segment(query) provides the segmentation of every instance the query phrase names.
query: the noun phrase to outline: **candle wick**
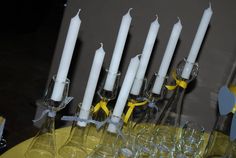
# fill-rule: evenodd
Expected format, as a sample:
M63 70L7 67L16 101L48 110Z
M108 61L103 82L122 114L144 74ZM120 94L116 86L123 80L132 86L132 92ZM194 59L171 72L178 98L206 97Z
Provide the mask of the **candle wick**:
M82 9L79 9L76 15L80 15L79 14L81 10Z
M211 10L211 1L209 1L209 7Z
M156 16L156 20L160 19L159 18L157 13Z
M100 43L101 47L102 49L103 47L103 43Z
M181 20L178 16L177 18L179 23L181 24Z
M129 8L128 13L129 15L132 9L133 11L133 8Z

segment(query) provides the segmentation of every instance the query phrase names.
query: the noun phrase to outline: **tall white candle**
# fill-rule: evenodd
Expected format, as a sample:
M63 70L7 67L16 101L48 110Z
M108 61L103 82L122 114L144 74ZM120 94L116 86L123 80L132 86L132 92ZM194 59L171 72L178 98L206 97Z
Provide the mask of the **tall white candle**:
M122 86L120 90L119 95L117 99L117 101L114 108L113 113L111 118L112 122L118 123L122 114L128 98L131 88L132 85L139 65L139 57L137 56L133 58L132 58L128 67L128 69L125 76ZM115 125L110 123L108 127L108 131L115 133L116 131L116 127Z
M139 95L143 82L144 76L145 78L145 73L149 62L150 56L152 52L153 48L157 35L160 25L157 18L151 23L150 27L145 43L142 54L140 61L139 67L135 78L134 83L133 85L130 93L134 95Z
M179 20L173 27L172 32L170 37L165 51L164 56L162 60L161 65L158 72L158 75L154 83L153 90L152 88L152 93L159 94L160 94L162 86L164 82L164 80L166 76L170 63L179 38L182 28L181 21Z
M95 92L98 80L102 66L105 54L102 43L101 46L97 51L96 49L96 51L93 62L90 72L90 73L86 88L82 103L80 112L79 117L79 118L84 119L88 119L89 115L90 107L91 109L92 102ZM78 121L77 124L80 126L86 126L86 124L87 123Z
M132 18L131 19L130 13L131 9L130 8L127 14L123 16L122 20L118 34L118 35L112 57L108 73L105 83L104 89L110 91L112 91L115 83L116 78L116 74L117 74L120 63L120 62L124 48L128 33Z
M196 34L192 45L190 51L189 55L181 76L186 79L189 79L193 66L193 65L195 62L198 54L207 29L210 22L211 17L213 13L211 6L211 4L208 9L205 9L205 10L202 17L201 21Z
M66 78L67 80L67 76L73 53L79 30L81 22L79 15L80 9L79 12L71 19L64 47L62 54L58 71L56 77L55 83L52 94L51 99L55 101L61 101L64 89Z

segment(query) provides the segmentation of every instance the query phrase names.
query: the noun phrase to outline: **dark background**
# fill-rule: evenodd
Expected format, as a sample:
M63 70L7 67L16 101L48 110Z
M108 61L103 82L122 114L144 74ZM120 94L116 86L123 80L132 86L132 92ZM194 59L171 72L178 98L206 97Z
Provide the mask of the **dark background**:
M34 102L43 95L47 81L51 63L64 11L64 0L50 0L44 1L34 0L36 1L24 0L20 1L14 0L12 1L5 1L1 2L0 15L0 76L0 114L6 118L6 125L4 135L7 141L8 148L13 146L26 139L35 135L37 130L33 125L32 120L34 118L36 107Z
M10 147L34 135L37 130L32 124L36 109L35 100L42 96L48 81L57 71L66 35L70 20L77 12L80 7L82 10L80 16L82 22L68 78L71 79L71 86L70 95L75 97L69 109L72 114L76 105L82 100L86 85L95 50L100 46L99 43L103 42L106 53L104 64L104 69L109 67L109 65L122 16L127 12L130 7L134 8L131 13L133 18L120 69L122 73L121 80L121 84L127 68L130 58L141 53L150 24L155 19L155 15L158 14L161 27L159 31L158 36L148 70L147 77L150 78L154 72L158 71L159 67L173 24L177 21L177 17L180 17L183 27L178 46L175 53L175 57L172 63L173 68L180 60L187 56L204 10L209 6L209 1L203 0L180 0L176 1L168 0L113 0L115 1L105 0L96 1L88 0L72 0L68 1L67 10L63 5L67 2L62 0L32 1L28 0L14 1L5 1L1 3L0 14L0 81L0 97L1 101L0 108L0 114L7 118L6 130L5 134ZM234 0L223 1L219 0L212 1L213 14L210 25L199 55L198 59L200 67L200 71L197 79L187 95L184 104L184 110L183 119L194 120L200 123L209 131L211 130L216 118L216 98L219 87L224 84L226 80L235 58L236 46L236 24L235 20L236 15L235 4Z

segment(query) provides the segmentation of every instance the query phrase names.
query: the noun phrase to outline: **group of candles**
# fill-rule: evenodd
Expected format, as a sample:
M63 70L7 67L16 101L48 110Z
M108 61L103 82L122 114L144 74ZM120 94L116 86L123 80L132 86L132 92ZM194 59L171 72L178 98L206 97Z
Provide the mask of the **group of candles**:
M157 17L151 24L142 53L141 57L137 56L131 59L117 99L116 105L115 105L112 116L116 116L111 118L113 122L119 122L127 101L129 94L138 95L142 86L143 81L152 50L158 33L160 25ZM81 23L79 13L71 19L62 55L51 99L55 101L61 101L64 88L64 84L66 80L74 48ZM132 18L130 15L131 8L124 16L123 16L117 38L107 77L105 83L104 90L111 91L113 90L121 59L126 40L129 30ZM92 106L92 102L99 76L102 66L105 54L102 42L101 47L96 50L92 66L83 99L81 109L79 116L80 119L88 119L91 106ZM152 93L160 94L174 51L182 29L182 25L179 18L178 21L173 27L161 64L158 72L158 76L153 86ZM211 5L204 12L189 54L181 78L189 79L191 72L199 51L202 42L211 18L212 12ZM109 124L108 129L111 132L115 132L116 128L113 124ZM78 121L78 126L86 126L85 122Z

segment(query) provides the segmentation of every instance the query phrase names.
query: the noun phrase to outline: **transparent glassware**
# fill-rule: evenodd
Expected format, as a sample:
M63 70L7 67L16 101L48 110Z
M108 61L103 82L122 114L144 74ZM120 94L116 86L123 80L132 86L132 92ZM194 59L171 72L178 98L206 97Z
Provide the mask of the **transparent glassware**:
M236 156L236 140L233 141L232 140L227 148L226 153L224 157L225 158L235 158Z
M185 123L182 129L179 141L178 141L175 153L175 157L180 158L190 158L195 157L193 158L201 157L202 153L201 153L202 151L201 150L204 143L204 127L203 127L197 123L192 121L189 121Z
M76 120L74 120L71 129L70 134L66 142L62 145L58 151L59 155L64 158L84 158L88 155L89 151L88 151L86 146L85 141L87 137L87 129L88 124L84 127L78 125ZM77 116L78 118L79 114L78 110L83 111L83 109L79 108L80 107L80 103L79 105L77 111L75 115L76 118ZM90 142L93 143L95 142Z
M108 123L111 124L112 124L116 127L116 131L114 132L112 132L108 130L105 131L101 142L97 145L94 149L87 157L88 158L112 158L116 157L118 150L120 145L123 140L121 130L123 122L122 119L116 116L112 115L112 116L108 118L113 118L121 121L118 124L113 122L112 123L112 119L109 119Z
M229 135L231 122L232 116L230 116L231 114L224 116L219 115L216 122L213 130L210 135L208 143L206 147L205 153L205 157L208 158L221 158L225 156L227 149L228 148L230 144ZM223 144L225 145L222 145Z
M110 71L106 70L106 74L103 81L102 81L100 86L97 92L98 96L99 96L99 100L97 104L93 106L92 114L91 112L92 118L93 120L101 122L106 120L109 116L113 108L109 103L117 97L118 88L120 77L120 73L114 74L113 74L115 77L116 78L114 86L111 92L104 89L105 81L106 77L109 72ZM105 127L106 126L103 126L96 130L95 124L89 124L88 126L88 130L87 137L85 141L87 148L91 150L95 148L95 144L89 143L92 142L98 139L101 141L101 139L104 133Z
M145 89L143 89L141 97L137 97L138 96L131 95L129 101L135 100L136 101L140 98L143 99L140 101L146 101L146 103L142 106L138 106L134 109L129 122L128 123L128 132L124 132L125 136L127 136L127 141L125 142L128 142L130 137L131 138L136 137L135 142L132 138L130 142L131 143L136 145L132 147L133 155L137 157L137 156L142 157L150 157L154 151L154 144L152 134L155 127L155 123L158 116L159 108L161 109L161 108L163 104L162 100L164 95L164 90L165 88L162 89L161 94L158 95L151 92L157 75L156 72L148 84L146 83ZM138 98L138 99L135 99L135 97Z
M4 153L6 149L7 145L7 141L2 137L0 141L0 154Z
M198 71L198 66L197 64L193 64L193 68L190 77L190 79L185 79L181 77L182 72L184 67L187 60L183 59L177 66L176 71L174 75L176 74L176 76L173 76L175 80L176 84L171 97L169 98L167 103L165 104L161 113L157 121L157 127L155 133L154 132L155 137L157 152L157 157L173 157L173 154L175 150L175 146L180 136L181 126L180 128L181 122L181 117L183 105L183 102L187 85L188 84L197 77Z
M57 155L56 141L55 128L55 122L56 112L57 112L64 108L69 103L71 99L68 95L69 87L69 82L68 78L64 84L65 86L63 94L62 101L55 101L50 98L52 93L53 88L56 81L54 76L50 83L44 97L41 102L43 103L43 106L45 106L47 110L46 110L42 113L41 117L46 116L45 122L44 122L36 136L34 137L27 150L25 154L25 158L55 158Z
M129 135L125 135L125 137L122 143L119 147L117 154L115 158L138 158L139 156L139 147L137 143L137 136L133 134L127 134Z

